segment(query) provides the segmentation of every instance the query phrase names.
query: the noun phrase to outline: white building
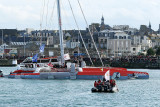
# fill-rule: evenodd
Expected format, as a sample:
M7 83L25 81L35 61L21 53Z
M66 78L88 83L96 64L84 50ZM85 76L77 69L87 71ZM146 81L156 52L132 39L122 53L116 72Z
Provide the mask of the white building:
M100 33L105 33L105 36L103 36L103 35L99 37L99 40L100 48L106 48L107 52L109 53L106 53L110 56L115 56L113 57L120 56L127 56L131 54L131 39L130 35L129 35L122 31L103 31Z
M129 55L131 53L130 48L131 50L131 40L130 36L123 32L118 32L117 34L116 32L114 39L111 39L107 42L109 43L108 48L111 49L111 54L115 56L121 56L119 55L125 56ZM113 53L115 54L112 54Z
M31 34L33 30L34 32L34 29L32 28L26 28L26 32L27 34Z
M144 36L140 39L142 39L141 45L141 49L142 51L146 51L150 48L152 48L152 41L149 37L145 36Z
M160 46L160 34L157 35L153 34L151 36L152 44L152 48L154 48L156 46Z
M138 55L139 53L143 53L143 51L141 51L141 45L132 45L131 48L131 55Z

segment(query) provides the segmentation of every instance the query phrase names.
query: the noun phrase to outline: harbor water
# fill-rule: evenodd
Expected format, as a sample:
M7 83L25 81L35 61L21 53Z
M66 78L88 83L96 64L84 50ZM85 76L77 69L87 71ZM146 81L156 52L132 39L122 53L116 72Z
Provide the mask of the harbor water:
M160 70L137 69L135 70L137 71L141 71L148 72L151 78L142 80L141 79L127 80L119 80L117 81L117 85L119 89L119 93L93 93L92 94L91 89L93 86L94 80L40 80L20 79L16 79L0 78L0 107L78 107L76 106L83 107L106 107L104 106L113 107L159 107L160 105ZM8 74L16 69L16 67L0 67L4 74ZM136 69L132 69L130 70L134 70Z

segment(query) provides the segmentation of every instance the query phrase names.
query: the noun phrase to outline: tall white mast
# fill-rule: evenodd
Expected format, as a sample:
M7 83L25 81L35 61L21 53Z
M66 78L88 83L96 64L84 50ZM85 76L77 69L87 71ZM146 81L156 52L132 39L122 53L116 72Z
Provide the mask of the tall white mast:
M61 0L57 0L57 10L58 16L59 30L59 34L60 42L61 56L61 64L63 67L65 63L64 58L64 52L63 39L63 34L62 27L61 14L60 1Z

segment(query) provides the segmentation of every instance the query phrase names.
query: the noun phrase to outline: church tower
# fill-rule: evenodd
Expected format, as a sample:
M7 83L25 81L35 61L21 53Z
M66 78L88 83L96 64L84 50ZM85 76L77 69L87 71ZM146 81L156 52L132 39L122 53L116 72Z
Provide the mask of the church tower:
M104 25L104 19L103 14L101 20L101 25Z
M103 30L105 30L104 18L103 15L102 15L100 28L101 32Z
M149 20L149 29L151 29L151 24Z
M149 20L149 34L152 34L151 24Z

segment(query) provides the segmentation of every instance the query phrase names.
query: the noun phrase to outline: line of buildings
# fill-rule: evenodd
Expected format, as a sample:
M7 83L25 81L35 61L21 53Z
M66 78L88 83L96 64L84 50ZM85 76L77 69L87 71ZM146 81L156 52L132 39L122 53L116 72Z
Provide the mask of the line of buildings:
M87 49L91 51L92 57L96 57L96 53L94 52L95 48L89 32L89 30L90 30L95 42L96 46L97 46L101 56L104 57L109 57L126 56L137 55L142 53L145 54L149 48L153 48L156 46L160 46L160 26L159 24L159 28L156 32L151 28L151 24L149 21L149 25L142 25L141 24L140 29L134 28L130 28L129 25L116 25L112 27L106 24L105 24L103 16L102 15L101 22L102 23L93 23L85 30L81 30L81 34L84 40ZM1 46L0 51L0 55L4 54L13 55L23 55L30 56L34 54L38 49L38 48L41 43L45 43L47 48L52 48L56 49L59 48L59 40L58 31L56 30L41 30L43 31L26 28L28 29L24 30L10 29L0 29L0 42ZM84 45L82 41L78 30L64 30L64 45L65 49L70 49L74 51L79 47L79 49L85 53L84 49Z

